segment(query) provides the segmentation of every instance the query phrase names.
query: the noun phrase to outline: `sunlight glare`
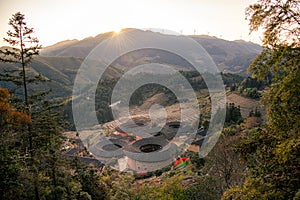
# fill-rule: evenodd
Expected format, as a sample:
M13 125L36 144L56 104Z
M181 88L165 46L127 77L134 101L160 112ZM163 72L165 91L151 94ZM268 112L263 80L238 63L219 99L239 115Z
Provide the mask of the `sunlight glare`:
M122 28L116 28L112 31L116 34L119 34L122 30Z

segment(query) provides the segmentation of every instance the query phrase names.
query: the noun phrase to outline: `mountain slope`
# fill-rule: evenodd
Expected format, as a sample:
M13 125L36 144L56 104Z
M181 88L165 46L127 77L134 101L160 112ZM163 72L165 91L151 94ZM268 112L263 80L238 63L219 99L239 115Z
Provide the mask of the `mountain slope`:
M205 50L207 51L221 71L233 73L244 74L247 68L253 59L261 52L262 48L258 45L250 42L246 42L241 40L233 41L228 41L213 37L202 35L197 36L189 36L202 45ZM45 48L41 51L41 55L46 56L70 56L75 57L84 58L100 43L106 39L111 37L115 34L112 32L100 34L94 37L89 37L79 41L75 40L71 40L61 42L51 46ZM144 37L145 40L151 40L151 38L157 37L161 33L156 33L149 31L145 31L134 29L130 31L132 31L134 35L133 37ZM159 52L160 57L163 57L163 60L167 60L172 62L168 64L177 65L186 65L179 59L161 52ZM148 60L159 62L157 54L148 50L148 54L145 54ZM127 66L128 64L127 60L132 60L128 58L124 59L124 58L118 64ZM172 35L165 35L166 38L177 37ZM130 58L135 57L136 56L132 54ZM136 57L141 57L141 55L138 56Z
M41 55L44 56L57 56L74 57L85 58L90 52L94 47L102 41L113 35L113 32L108 32L106 33L100 34L94 37L89 37L82 40L68 40L60 42L48 47L46 47L41 51Z
M27 75L32 76L40 74L45 78L52 81L42 83L37 86L34 85L31 87L39 89L37 90L47 89L51 88L52 92L50 97L69 97L72 93L74 81L78 70L84 60L80 58L70 57L52 57L36 56L33 60L29 65L27 69ZM104 75L108 78L112 78L116 76L119 76L120 72L111 66ZM0 73L3 73L3 69L17 69L17 65L15 64L0 63ZM4 87L13 88L9 83L4 82L0 82L0 87Z
M258 45L250 42L246 42L242 40L232 41L228 41L220 39L215 37L201 36L190 36L195 40L202 45L205 50L210 54L217 65L221 71L225 72L238 73L243 74L253 59L261 52L262 48Z

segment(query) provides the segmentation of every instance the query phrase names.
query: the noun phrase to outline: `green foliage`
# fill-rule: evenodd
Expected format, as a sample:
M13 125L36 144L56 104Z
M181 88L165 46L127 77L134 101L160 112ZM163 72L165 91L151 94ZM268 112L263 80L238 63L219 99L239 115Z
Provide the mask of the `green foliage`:
M110 169L107 169L101 176L101 182L103 183L103 187L106 193L105 198L106 199L112 200L123 199L135 199L133 191L134 191L134 187L132 186L134 179L134 177L130 174L126 173L124 174L120 174L120 173Z
M261 113L259 109L256 107L254 112L252 109L249 114L249 117L261 117Z
M246 96L250 98L256 99L260 97L260 95L258 92L258 90L261 90L265 88L268 84L266 80L263 81L256 78L247 77L241 82L238 88L238 91Z
M20 189L19 189L21 184L20 177L21 170L20 161L20 156L18 151L14 149L10 149L2 144L1 143L0 150L0 186L1 184L0 193L0 199L6 199L13 198L18 199L20 194Z
M223 128L222 133L226 136L233 136L237 134L237 130L235 126L231 126Z
M202 125L203 125L204 130L208 130L209 126L209 121L205 120Z
M220 199L221 197L221 192L219 188L219 180L212 176L203 176L199 178L198 183L195 184L190 187L185 189L184 191L185 197L184 199L187 200L213 200Z
M145 200L152 199L173 200L179 200L186 199L186 197L184 193L184 190L181 184L182 178L184 177L180 176L173 176L163 183L162 183L158 186L141 186L136 192L134 196L134 199L138 199Z
M244 121L243 120L243 119L241 115L240 108L239 106L236 107L234 103L228 103L230 104L226 104L226 115L225 122L229 124L233 124L235 123L239 124Z
M300 145L300 141L296 134L290 136L289 139L282 140L278 140L273 133L260 130L253 132L249 138L240 143L237 149L241 154L243 158L246 162L249 169L249 176L247 176L246 181L242 187L238 188L230 189L225 196L229 194L234 196L238 194L239 198L235 199L249 199L252 192L250 191L256 191L255 196L259 199L267 198L268 199L292 199L298 190L299 181L298 163Z
M105 190L104 192L103 184L101 183L99 175L98 175L96 170L92 168L86 167L87 168L82 168L76 171L76 179L81 183L82 187L82 192L79 193L85 192L85 196L89 195L91 199L96 199L101 200L99 199L104 199L105 195Z
M276 129L283 130L288 132L299 127L300 114L299 99L300 85L299 81L300 77L300 71L299 67L300 59L299 60L300 52L300 48L282 47L275 50L268 52L268 58L269 69L272 73L273 77L273 83L270 88L268 92L263 96L263 102L266 106L268 114L268 119L271 123L275 130ZM260 61L256 60L250 67L250 69L254 74L256 76L264 76L267 66L261 65ZM262 71L258 71L259 65ZM264 59L268 59L265 56Z
M225 73L221 73L223 81L226 86L231 88L231 91L235 91L236 87L243 81L243 77L236 74Z
M257 78L248 77L246 78L240 83L239 88L240 86L242 90L248 88L257 88L259 90L263 89L267 84L266 81L262 81L257 79Z
M259 3L253 5L248 8L248 14L250 17L250 30L256 30L260 27L264 27L264 45L269 48L265 49L254 61L250 66L249 69L253 76L261 80L268 76L271 77L271 85L267 92L263 95L262 100L266 107L268 122L265 129L256 129L250 132L249 137L238 145L237 151L240 152L248 167L248 175L243 186L229 189L224 195L224 199L293 199L299 197L300 173L299 175L300 139L300 101L299 97L300 91L300 87L299 83L300 77L300 43L299 39L300 23L299 1L289 0L284 1L260 0Z
M0 144L0 182L1 186L0 193L0 199L32 199L37 198L34 191L37 189L38 198L45 199L92 199L104 199L105 192L103 191L100 179L98 173L93 169L81 166L78 162L73 168L68 161L62 159L61 150L62 146L61 129L62 125L60 115L55 111L55 107L50 101L43 101L39 114L33 112L33 119L29 118L26 114L17 111L14 107L9 104L10 100L8 90L0 89L0 111L1 115L0 120L1 127ZM22 133L27 131L26 127L22 129L27 123L31 123L31 128L33 135L33 145L35 152L33 159L28 156L28 151L22 148L22 143L27 142Z
M21 163L25 161L25 156L20 154L21 148L19 147L22 142L21 136L16 133L23 133L24 129L23 126L26 126L31 120L29 116L21 112L16 111L14 107L10 105L9 90L0 88L0 182L1 186L0 193L0 199L20 199L22 191L22 183L21 179L22 167Z
M256 3L248 7L246 11L246 15L250 25L250 31L256 31L260 28L264 29L263 45L269 47L273 47L292 44L295 43L299 43L300 28L299 27L300 23L299 14L299 0L258 0Z
M201 169L205 164L205 160L202 158L200 158L198 153L191 152L186 155L190 160L190 161L196 169L197 170Z
M99 178L94 170L87 170L79 174L73 174L72 166L62 158L62 146L63 142L61 134L63 128L65 124L59 111L63 104L61 99L52 99L50 100L44 99L49 92L44 90L36 92L35 83L44 79L40 75L36 76L30 72L28 65L33 57L38 54L39 45L28 47L24 43L36 44L38 40L32 37L33 29L27 28L24 19L24 15L17 13L11 18L9 23L12 27L14 32L8 31L9 38L5 40L12 46L16 46L20 48L8 48L4 50L1 49L1 61L17 63L16 68L1 74L2 81L10 82L16 86L24 89L21 94L9 96L9 90L0 88L0 166L0 181L1 179L0 199L68 199L103 199L103 191L97 181Z

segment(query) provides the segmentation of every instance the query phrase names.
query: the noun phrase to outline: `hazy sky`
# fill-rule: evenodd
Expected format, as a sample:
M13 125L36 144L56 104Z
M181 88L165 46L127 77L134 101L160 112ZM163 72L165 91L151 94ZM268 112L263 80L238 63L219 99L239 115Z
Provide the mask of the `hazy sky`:
M38 38L43 46L47 46L66 39L82 39L89 36L95 36L101 33L123 28L155 28L168 29L174 31L192 35L196 29L196 34L207 34L229 40L241 39L254 42L260 44L260 35L256 33L249 34L248 21L245 20L245 8L249 5L255 2L255 0L0 0L0 46L6 45L1 38L5 37L8 29L8 19L15 13L19 11L25 15L28 26L35 28L35 34Z

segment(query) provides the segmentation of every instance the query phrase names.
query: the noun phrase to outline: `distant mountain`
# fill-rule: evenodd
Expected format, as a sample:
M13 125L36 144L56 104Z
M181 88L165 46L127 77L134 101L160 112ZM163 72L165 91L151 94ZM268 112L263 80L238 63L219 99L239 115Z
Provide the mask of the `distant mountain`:
M41 52L41 56L36 56L27 71L32 74L40 74L52 81L42 85L40 89L47 88L52 88L53 92L53 97L65 97L71 95L75 77L80 66L87 55L100 43L106 39L113 36L114 32L110 32L80 40L71 40L63 41L51 46L44 48ZM246 69L254 57L262 50L259 45L243 41L228 41L213 37L201 35L202 36L189 36L202 45L211 56L219 68L224 72L228 72L238 74L245 74ZM136 51L124 55L115 60L104 74L106 78L117 78L121 76L123 72L137 65L147 63L159 63L172 65L175 69L184 71L193 68L190 64L182 58L169 52L155 49L145 49ZM179 36L170 35L166 35L149 31L138 30L134 29L131 36L132 40L136 38L147 40L154 38L162 38L172 45L173 38ZM0 74L6 68L14 69L16 66L12 64L0 63ZM8 83L0 82L0 87L7 87L11 88ZM103 66L100 62L99 66ZM91 81L89 80L81 80L84 81Z
M41 55L44 56L56 56L75 57L84 58L89 54L92 49L102 41L112 36L114 32L106 32L108 33L103 33L98 35L94 37L89 37L82 40L68 40L60 42L57 43L51 46L46 47L41 51Z
M216 63L220 70L226 73L233 73L244 74L253 59L262 51L262 47L258 45L251 42L247 42L242 40L230 41L225 40L214 37L206 36L190 36L195 40L201 44L206 51L210 54L214 61Z
M51 81L44 83L42 83L37 86L33 85L32 87L38 87L39 90L44 89L52 89L51 97L67 97L71 95L75 78L78 70L84 60L82 58L68 57L52 57L36 56L33 60L27 69L27 75L32 76L40 74L45 78ZM120 72L116 69L112 67L113 68L109 68L105 74L107 78L112 78L116 76L119 76ZM0 61L0 73L3 73L3 69L15 69L17 65L13 64L1 63ZM0 87L13 88L9 83L4 82L0 82Z
M228 41L214 37L203 35L193 36L189 36L202 45L205 50L207 51L221 71L228 73L232 73L245 74L247 68L253 59L260 53L262 49L259 45L241 40L232 41ZM41 55L46 56L63 56L70 57L85 58L98 44L114 35L113 31L106 33L100 34L94 37L89 37L79 41L77 40L69 40L61 42L45 48L41 51ZM177 58L166 52L158 52L151 50L145 50L119 59L117 63L119 66L128 67L131 63L133 58L139 58L143 57L147 60L151 60L157 62L163 61L176 66L187 68L186 63L181 59L177 57ZM145 40L157 37L162 34L148 31L143 31L134 29L132 38L139 37L143 37ZM165 35L165 38L170 37L177 37L172 35Z

